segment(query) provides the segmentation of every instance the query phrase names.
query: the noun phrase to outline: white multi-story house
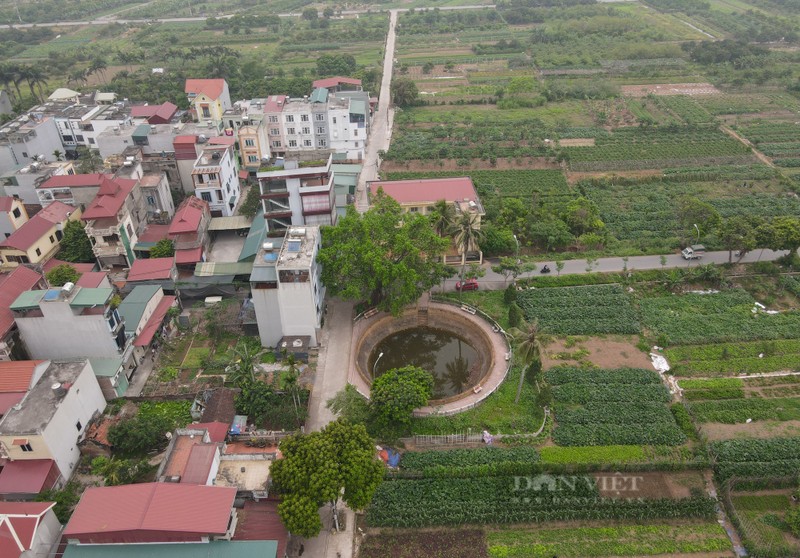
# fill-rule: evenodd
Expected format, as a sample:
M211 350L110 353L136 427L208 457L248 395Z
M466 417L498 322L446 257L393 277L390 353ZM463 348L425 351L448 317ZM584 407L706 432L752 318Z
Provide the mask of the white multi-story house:
M90 420L101 413L106 408L106 402L89 361L85 359L52 361L43 374L21 403L11 408L0 421L0 450L11 463L29 467L31 474L44 462L50 461L55 464L59 479L54 485L59 486L69 479L80 458L80 452L77 445L83 435ZM16 466L12 470L0 472L0 487L5 485L3 476L15 474ZM47 471L44 476L52 475L49 467Z
M257 173L267 231L271 232L284 230L291 226L314 225L333 225L336 221L336 207L334 183L334 172L332 168L332 157L328 156L326 161L308 162L304 163L287 159L283 169Z
M30 164L0 175L0 184L5 195L19 198L23 203L33 205L42 205L37 193L37 188L50 178L54 176L74 175L76 172L72 161L59 161L47 162L51 157L45 157L44 161L36 161Z
M112 304L113 288L84 288L68 283L60 288L24 291L10 306L19 331L21 341L32 359L95 358L121 358L126 364L132 355L132 338L126 335L123 322L118 311Z
M275 347L284 336L308 336L310 346L316 346L324 308L325 288L321 281L321 266L315 261L320 245L320 231L317 226L289 228L281 246L277 250L272 243L264 243L256 256L250 280L252 297L262 345L266 347Z
M12 121L0 127L0 173L5 173L19 169L38 161L41 157L50 158L55 150L63 151L64 149L55 119L51 117L33 113L31 116L23 115Z
M205 145L201 151L195 162L192 177L194 185L195 196L205 201L209 204L212 216L232 216L238 203L240 195L240 186L237 167L231 146L219 145Z

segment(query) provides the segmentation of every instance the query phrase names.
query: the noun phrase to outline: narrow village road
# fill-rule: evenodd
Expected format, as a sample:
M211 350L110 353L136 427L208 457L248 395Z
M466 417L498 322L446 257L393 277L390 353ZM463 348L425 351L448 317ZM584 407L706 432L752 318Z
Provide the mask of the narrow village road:
M384 57L383 72L377 110L373 117L370 135L365 153L362 170L359 176L355 196L355 205L359 213L363 213L368 209L369 205L366 189L367 182L378 179L379 158L378 154L381 150L385 151L389 149L394 115L394 111L391 107L391 83L393 70L398 10L390 10L389 28L384 49Z
M709 263L723 264L728 262L729 253L725 251L706 252L699 260L685 260L678 254L664 255L665 261L662 266L661 256L637 256L628 258L627 264L621 257L599 258L589 269L589 264L586 259L572 260L565 260L561 274L583 274L591 272L614 272L642 270L682 268L695 267ZM508 283L503 276L491 270L492 263L488 262L483 264L487 274L478 280L483 289L492 290L505 288ZM760 261L773 261L787 254L787 251L775 251L767 249L758 249L748 253L741 259L741 263L754 263ZM546 264L551 270L550 275L557 275L555 261L548 262L537 262L537 270L519 276L523 278L540 276L540 270ZM444 290L453 290L458 279L458 275L445 281ZM738 262L737 258L733 258L733 262Z

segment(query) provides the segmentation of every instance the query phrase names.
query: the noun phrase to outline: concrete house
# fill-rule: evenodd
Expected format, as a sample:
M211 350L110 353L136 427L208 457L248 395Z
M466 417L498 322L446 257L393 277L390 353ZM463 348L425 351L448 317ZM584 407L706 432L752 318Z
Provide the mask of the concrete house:
M19 167L0 175L0 188L6 195L19 198L23 203L31 205L42 205L37 192L37 188L52 176L74 175L76 172L72 161L59 161L47 162L48 156L43 160L39 160L28 165Z
M367 184L369 194L374 195L380 188L387 195L397 201L404 211L426 215L430 212L437 201L444 200L453 205L457 219L466 214L474 216L476 225L480 227L481 219L485 213L472 180L468 177L455 177L452 178L418 179L390 181L372 181ZM460 248L452 246L445 255L446 262L459 265L468 260L482 262L482 254L477 246L468 253L462 253Z
M225 438L224 434L221 442L213 440L208 428L198 425L189 425L174 432L167 448L165 457L157 472L156 477L161 482L203 485L213 485L220 467L221 456Z
M0 421L0 449L9 462L0 473L0 494L25 494L29 490L46 486L53 479L53 468L49 465L55 465L55 485L59 486L69 479L80 458L78 444L90 420L101 413L106 408L106 401L87 359L67 361L51 361L39 380L22 401L7 412ZM31 475L25 484L15 485L14 481L29 468L38 467L38 476Z
M88 545L146 544L153 543L207 543L213 540L230 540L236 528L236 511L233 507L237 489L233 488L177 483L145 483L119 486L86 488L63 534L69 544Z
M28 392L39 380L49 365L50 361L34 361L25 360L21 361L0 361L0 417L6 414L16 405L20 403Z
M206 261L210 242L208 231L211 219L211 213L209 205L206 201L199 198L190 196L183 201L177 210L167 231L167 237L174 242L175 250L175 261L178 266L188 266L193 270L196 263Z
M51 177L38 186L36 190L39 204L45 207L56 201L82 208L86 208L95 198L106 176L101 173L57 175Z
M31 113L31 115L23 115L12 121L0 126L0 175L32 164L38 161L40 157L50 157L55 150L64 150L55 119L43 115L39 113Z
M127 363L132 354L131 338L126 336L123 322L117 309L111 306L113 290L109 288L81 288L68 283L61 288L23 292L10 306L19 329L21 339L30 357L36 359L97 357L102 358L121 358Z
M53 510L56 502L0 502L0 555L6 558L43 558L50 556L60 537L61 525Z
M44 264L54 256L59 250L64 227L68 221L80 219L81 215L80 210L60 202L55 202L40 211L7 238L0 242L0 268L8 269L17 267L21 264Z
M153 105L145 104L131 107L131 117L134 119L140 119L144 120L149 124L169 124L175 116L178 110L177 106L169 102L158 105Z
M141 191L137 188L139 180L131 179L113 179L101 174L100 186L95 197L83 213L81 219L86 224L85 231L91 242L93 252L101 267L122 266L129 266L135 258L133 251L139 231L146 223L146 210L142 201Z
M250 280L252 297L262 346L275 348L285 336L306 337L310 346L316 346L324 308L325 288L320 279L322 269L315 260L320 246L320 231L318 227L289 227L281 249L276 252L271 243L266 242L256 256Z
M163 290L160 286L152 285L141 285L133 288L120 305L118 310L125 323L126 336L133 338L133 356L136 363L140 362L146 355L158 333L161 329L168 311L176 304L176 296L165 295Z
M24 266L19 266L11 272L0 276L0 361L15 359L20 360L28 358L20 341L13 313L9 306L24 292L45 287L45 281L41 274Z
M238 203L240 195L240 185L237 166L231 146L209 144L202 149L195 162L192 173L195 195L209 204L212 217L232 216Z
M175 284L178 278L178 273L174 257L167 257L163 258L152 258L136 259L130 269L128 274L123 292L128 292L140 285L155 285L170 293L175 293L176 289Z
M336 221L336 194L334 186L334 172L332 168L332 157L328 156L324 162L314 162L304 163L294 160L287 160L283 169L257 173L262 202L268 233L283 231L292 226L315 225L333 225Z
M210 120L214 122L221 122L225 111L232 107L228 85L224 79L187 79L185 85L185 92L194 111L198 122L202 123Z
M8 238L26 222L28 221L28 214L22 201L19 199L8 196L2 196L0 199L0 239Z

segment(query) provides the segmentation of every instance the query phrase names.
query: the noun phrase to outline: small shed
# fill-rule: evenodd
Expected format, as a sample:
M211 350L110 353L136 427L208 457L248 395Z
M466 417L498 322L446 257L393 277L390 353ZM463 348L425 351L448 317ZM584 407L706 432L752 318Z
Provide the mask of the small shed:
M311 336L283 336L277 345L274 352L276 360L281 360L285 355L292 354L297 361L308 362L309 352L309 348L311 340Z

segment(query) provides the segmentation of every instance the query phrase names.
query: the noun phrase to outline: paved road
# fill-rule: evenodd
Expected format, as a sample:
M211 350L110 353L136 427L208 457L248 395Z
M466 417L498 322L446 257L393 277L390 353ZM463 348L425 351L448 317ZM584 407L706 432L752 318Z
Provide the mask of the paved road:
M390 10L389 28L385 45L385 50L382 79L377 111L373 117L372 125L363 163L362 171L359 176L356 191L356 209L362 214L369 208L369 203L366 188L367 182L378 179L379 156L377 152L388 150L390 144L394 112L390 107L391 101L391 83L393 71L397 18L398 10Z
M710 263L721 264L728 262L729 253L725 251L707 252L701 259L688 261L675 254L667 255L665 265L661 264L661 256L640 256L630 257L627 262L628 271L668 268L687 268ZM599 258L590 270L586 259L564 261L564 267L560 274L582 274L590 272L621 272L626 268L623 259L619 257ZM479 280L483 288L491 290L504 288L508 284L503 276L491 270L491 263L486 262L484 266L487 274ZM787 251L774 251L767 249L760 249L748 253L742 258L741 263L752 263L760 261L772 261L787 254ZM520 278L539 276L539 271L545 264L550 267L552 276L556 274L555 261L537 263L537 270L520 276ZM458 277L445 281L445 290L453 290Z

